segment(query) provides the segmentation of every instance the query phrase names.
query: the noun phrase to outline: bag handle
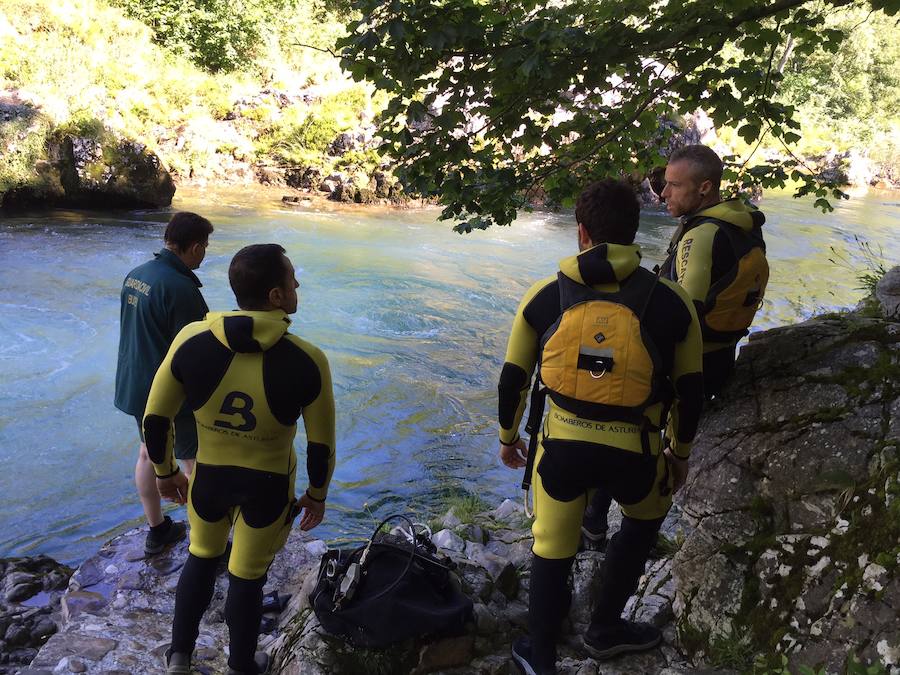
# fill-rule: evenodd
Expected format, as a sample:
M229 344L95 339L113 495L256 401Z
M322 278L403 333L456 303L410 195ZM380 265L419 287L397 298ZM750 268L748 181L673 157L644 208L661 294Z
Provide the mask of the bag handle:
M356 581L357 585L366 574L365 565L371 548L377 535L383 526L395 519L403 519L414 533L414 525L410 518L402 514L392 514L379 523L362 552L359 559L360 578ZM410 548L410 556L403 570L397 578L376 594L366 599L365 603L373 602L385 596L398 586L408 574L414 561L416 553L416 545L414 540ZM339 610L348 593L342 593L335 601L335 611Z

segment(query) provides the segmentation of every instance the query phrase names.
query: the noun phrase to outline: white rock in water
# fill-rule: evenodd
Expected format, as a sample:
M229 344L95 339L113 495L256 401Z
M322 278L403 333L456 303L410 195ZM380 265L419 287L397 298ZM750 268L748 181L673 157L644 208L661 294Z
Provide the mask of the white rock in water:
M311 554L315 556L319 556L323 555L328 551L328 547L326 543L322 540L317 539L307 543L305 545L306 550Z

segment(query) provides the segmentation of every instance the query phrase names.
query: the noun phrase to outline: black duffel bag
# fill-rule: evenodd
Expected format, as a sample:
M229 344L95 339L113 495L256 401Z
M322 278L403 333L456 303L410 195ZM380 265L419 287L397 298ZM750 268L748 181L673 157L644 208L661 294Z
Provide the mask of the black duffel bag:
M322 557L316 586L310 596L311 605L323 628L331 634L342 637L358 647L380 648L409 638L430 635L450 635L462 633L472 614L472 601L460 591L458 581L452 571L456 565L447 558L436 553L436 549L427 536L415 533L412 522L404 516L388 517L380 524L367 544L351 550L341 549L330 550ZM381 533L382 526L397 517L409 523L411 535L407 538Z

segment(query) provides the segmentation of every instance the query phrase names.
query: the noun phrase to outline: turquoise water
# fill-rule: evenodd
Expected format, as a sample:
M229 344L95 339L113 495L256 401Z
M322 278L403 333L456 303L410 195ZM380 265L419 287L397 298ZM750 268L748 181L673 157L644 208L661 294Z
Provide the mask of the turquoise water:
M285 246L298 271L302 297L292 330L325 349L333 370L338 411L338 461L325 522L316 533L328 539L350 539L366 533L380 517L397 510L431 515L448 496L469 492L495 503L506 497L519 498L519 476L496 461L495 392L509 328L519 298L533 281L554 272L557 260L577 250L572 214L524 215L514 226L460 236L436 220L437 210L380 210L330 207L289 209L278 203L279 193L180 191L173 207L207 214L217 228L199 273L211 309L233 308L226 267L236 249L253 242L278 242ZM112 406L118 328L119 290L124 275L159 249L168 210L111 214L59 212L0 220L0 461L0 556L46 553L68 563L83 559L108 537L141 522L141 510L131 482L137 443L135 422ZM886 261L900 262L900 194L872 193L840 205L836 214L822 215L806 203L775 195L762 202L773 272L765 307L758 324L765 327L794 321L819 309L852 305L862 296L851 271L828 261L834 245L855 265L861 260L853 235L881 244ZM638 237L649 263L660 261L674 222L661 215L645 215Z

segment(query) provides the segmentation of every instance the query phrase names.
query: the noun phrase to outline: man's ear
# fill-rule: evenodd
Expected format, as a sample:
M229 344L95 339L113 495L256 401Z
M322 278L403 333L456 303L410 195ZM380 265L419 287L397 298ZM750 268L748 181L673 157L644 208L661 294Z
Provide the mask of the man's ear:
M712 192L712 185L711 181L707 179L702 182L699 187L699 192L702 198L704 197Z
M587 230L582 223L578 222L578 234L580 249L584 250L594 245L589 234Z
M275 287L269 290L268 297L269 305L275 308L279 309L283 306L284 296L282 289Z

